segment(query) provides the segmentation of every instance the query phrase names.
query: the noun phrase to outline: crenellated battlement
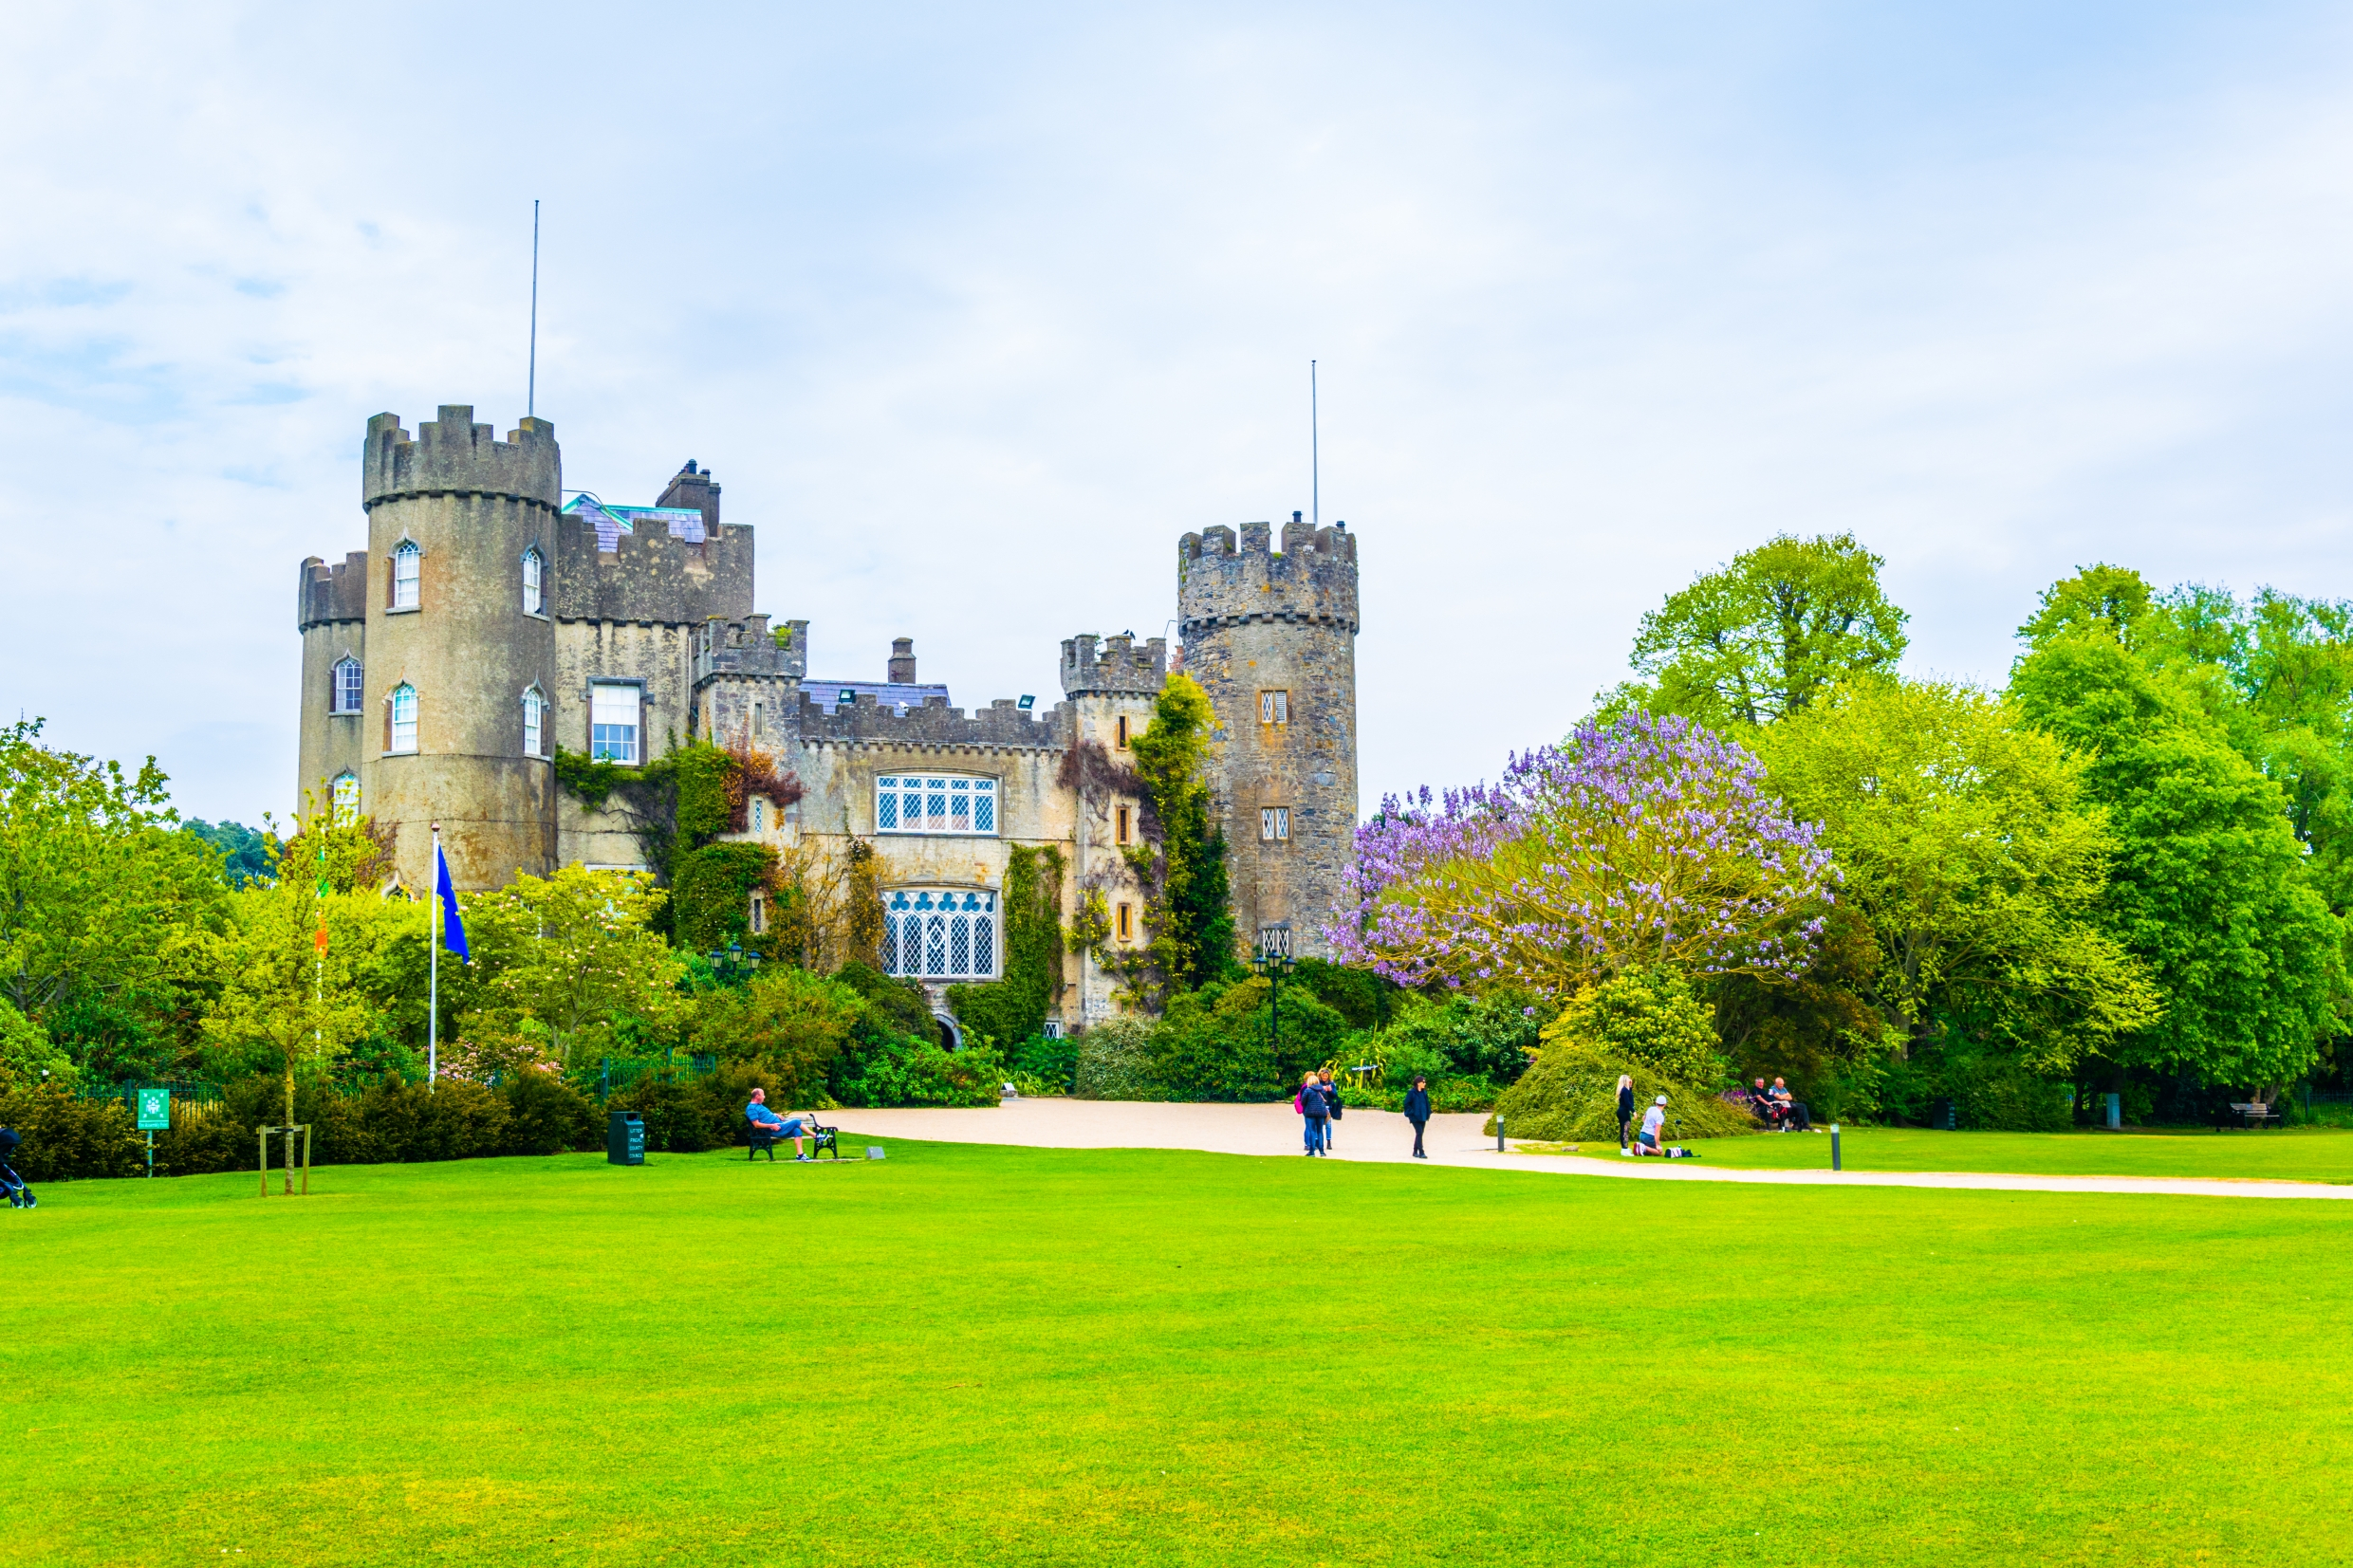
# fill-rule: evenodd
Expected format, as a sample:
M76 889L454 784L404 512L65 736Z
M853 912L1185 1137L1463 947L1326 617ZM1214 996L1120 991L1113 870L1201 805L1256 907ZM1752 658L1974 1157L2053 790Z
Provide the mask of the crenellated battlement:
M769 615L754 614L733 622L713 615L693 633L693 678L698 682L716 674L741 674L800 679L806 675L808 620L787 620L782 629L771 631Z
M1060 682L1066 695L1074 697L1084 694L1111 693L1158 694L1166 680L1167 645L1164 637L1151 637L1139 648L1131 633L1102 638L1089 632L1063 641Z
M1066 749L1074 733L1074 710L1068 703L1058 704L1044 715L1022 712L1015 699L999 699L969 715L940 700L901 711L880 704L874 692L861 692L853 704L839 707L822 703L805 688L794 720L801 745L952 747L1046 749Z
M1263 620L1326 624L1353 633L1359 630L1357 542L1342 522L1319 530L1294 514L1282 530L1282 551L1272 549L1273 524L1260 521L1242 525L1237 542L1235 530L1222 526L1184 535L1179 544L1179 627L1185 639L1216 627Z
M302 562L298 588L298 630L307 630L313 625L343 621L364 621L367 604L368 551L348 552L343 562L329 565L315 555Z
M562 494L560 454L550 422L527 416L504 442L495 439L493 426L474 423L471 405L442 405L436 421L422 421L413 439L395 414L383 413L370 418L364 439L362 462L362 507L370 509L386 501L411 496L454 493L489 494L536 502L553 509Z

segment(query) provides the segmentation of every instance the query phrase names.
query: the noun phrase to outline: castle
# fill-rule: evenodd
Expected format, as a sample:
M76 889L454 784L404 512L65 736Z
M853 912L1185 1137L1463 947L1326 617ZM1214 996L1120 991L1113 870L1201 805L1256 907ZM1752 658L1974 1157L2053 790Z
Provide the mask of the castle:
M808 676L808 622L755 613L752 528L721 521L721 486L690 460L649 507L565 491L553 425L528 416L502 441L465 406L445 406L413 436L391 413L368 420L361 467L367 549L302 563L297 617L303 642L299 789L369 814L395 836L396 876L410 890L432 885L430 824L438 821L455 886L477 891L565 866L641 868L639 839L617 810L588 808L555 781L557 748L638 766L696 738L768 752L802 784L801 799L777 810L752 801L739 840L870 842L879 861L886 967L923 982L936 1004L946 985L1002 973L1001 894L1012 845L1056 845L1068 867L1060 897L1066 924L1086 890L1102 893L1114 947L1146 945L1139 896L1120 850L1145 831L1141 800L1078 784L1094 747L1115 765L1147 725L1171 660L1165 639L1080 634L1061 643L1062 701L1044 712L1010 697L966 713L942 685L918 683L911 638L895 641L880 680ZM1269 523L1210 527L1178 542L1178 658L1214 706L1210 784L1226 840L1238 939L1286 931L1297 956L1324 954L1323 924L1341 895L1357 816L1354 641L1359 628L1356 542L1343 523L1317 529L1293 515L1276 542ZM1114 977L1073 943L1055 1023L1072 1028L1116 1010Z

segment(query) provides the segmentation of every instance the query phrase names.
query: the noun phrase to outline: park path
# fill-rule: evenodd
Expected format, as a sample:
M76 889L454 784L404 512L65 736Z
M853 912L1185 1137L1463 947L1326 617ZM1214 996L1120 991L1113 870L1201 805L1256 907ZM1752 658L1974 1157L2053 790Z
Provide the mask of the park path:
M858 1136L1067 1149L1155 1148L1223 1153L1303 1157L1300 1119L1287 1104L1256 1105L1124 1102L1046 1098L1009 1100L994 1108L855 1110L838 1112L845 1144L855 1145ZM1497 1152L1493 1137L1482 1135L1483 1113L1434 1116L1425 1141L1430 1164L1614 1179L1745 1183L1786 1186L1874 1186L1955 1190L2353 1200L2353 1186L2284 1181L1985 1173L1746 1170L1706 1164L1518 1155ZM1357 1109L1347 1114L1335 1129L1333 1158L1364 1162L1411 1163L1412 1128L1395 1114ZM1817 1138L1826 1167L1828 1138Z

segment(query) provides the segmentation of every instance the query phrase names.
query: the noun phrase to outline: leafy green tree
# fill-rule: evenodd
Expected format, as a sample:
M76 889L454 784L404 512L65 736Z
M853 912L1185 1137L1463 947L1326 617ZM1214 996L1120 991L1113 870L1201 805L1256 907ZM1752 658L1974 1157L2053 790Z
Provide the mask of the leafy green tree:
M2161 1017L2116 1038L2103 1054L2119 1064L2195 1073L2208 1082L2251 1086L2285 1081L2309 1069L2343 989L2343 925L2311 886L2282 789L2211 728L2199 704L2109 627L2090 625L2047 636L2013 671L2011 690L2028 720L2087 756L2086 793L2104 805L2117 847L2112 882L2103 900L2107 928L2152 972L2166 1004Z
M651 924L665 897L643 873L591 871L573 865L546 879L521 874L507 887L461 899L476 975L453 974L457 966L442 965L445 990L457 982L461 1006L535 1020L548 1030L554 1059L571 1070L601 1055L626 1055L631 1044L674 1035L689 1007L677 987L683 967Z
M1642 618L1630 662L1642 680L1624 684L1604 702L1612 710L1638 706L1656 713L1681 713L1714 729L1761 726L1806 708L1843 678L1854 673L1891 671L1906 646L1905 614L1886 598L1878 578L1883 561L1843 533L1807 538L1783 534L1694 581Z
M27 1018L6 1000L0 1000L0 1088L11 1086L39 1087L45 1085L69 1087L79 1076L69 1059L54 1046L39 1024Z
M0 996L35 1023L82 1067L102 1076L160 1071L179 1052L209 981L211 939L225 925L228 892L216 850L178 829L162 773L150 757L139 770L41 746L42 720L0 727Z
M268 878L275 874L274 851L266 833L228 820L213 823L194 818L182 823L182 830L202 840L220 853L224 874L232 888L242 888L250 880Z
M1966 686L1866 676L1760 733L1771 781L1800 817L1819 821L1845 879L1838 896L1859 911L1880 953L1869 989L1904 1056L1949 1042L1948 1036L2008 1053L2047 1074L2066 1074L2082 1056L2155 1022L2160 1004L2146 973L2100 922L2112 846L2097 808L2084 799L2082 763L1996 698Z

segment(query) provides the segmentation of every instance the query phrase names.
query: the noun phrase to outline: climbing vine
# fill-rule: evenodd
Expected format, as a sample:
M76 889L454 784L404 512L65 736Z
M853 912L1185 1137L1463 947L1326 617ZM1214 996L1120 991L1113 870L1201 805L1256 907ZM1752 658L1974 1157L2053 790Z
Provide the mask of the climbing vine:
M1042 1033L1046 1018L1064 990L1065 942L1060 912L1065 862L1058 848L1015 846L1010 849L1002 896L1005 964L1002 979L992 983L949 987L947 1002L960 1023L1009 1049Z
M558 747L554 762L556 783L591 812L612 810L621 816L639 843L643 863L654 870L660 885L675 886L687 858L695 855L723 833L746 829L748 802L754 795L766 796L781 810L801 800L804 788L791 771L779 771L770 754L747 747L725 748L699 742L673 747L642 767L633 768Z

